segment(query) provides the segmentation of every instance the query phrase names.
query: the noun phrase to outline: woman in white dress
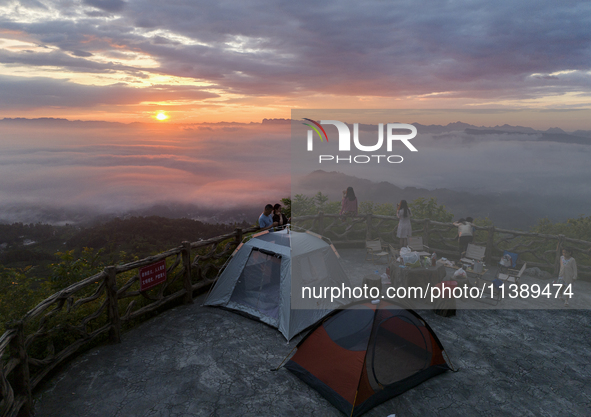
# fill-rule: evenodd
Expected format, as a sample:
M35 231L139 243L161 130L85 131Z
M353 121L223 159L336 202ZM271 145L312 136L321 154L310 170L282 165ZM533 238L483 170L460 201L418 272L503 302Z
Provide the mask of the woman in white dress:
M408 245L408 237L412 236L411 216L411 212L406 201L407 200L401 200L398 206L397 215L399 222L397 232L397 237L400 238L400 243L401 247Z
M560 295L560 299L564 299L565 306L569 306L569 299L571 298L573 282L577 279L577 267L575 259L572 256L572 250L568 248L564 248L562 251L562 255L560 259L560 265L559 278L563 279L564 284L559 291ZM570 285L569 291L565 293L566 289Z

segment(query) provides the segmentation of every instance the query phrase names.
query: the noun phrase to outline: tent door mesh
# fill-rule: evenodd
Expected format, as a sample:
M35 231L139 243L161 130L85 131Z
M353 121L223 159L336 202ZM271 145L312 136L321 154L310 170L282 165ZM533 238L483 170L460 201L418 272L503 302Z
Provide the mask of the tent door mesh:
M231 297L230 301L249 307L256 310L262 315L276 319L278 319L279 313L280 283L281 256L268 251L263 251L253 248L248 260L237 282Z
M404 379L429 367L432 355L430 344L423 331L419 327L410 317L394 316L380 322L377 330L372 349L372 357L371 364L373 376L378 384L386 386Z

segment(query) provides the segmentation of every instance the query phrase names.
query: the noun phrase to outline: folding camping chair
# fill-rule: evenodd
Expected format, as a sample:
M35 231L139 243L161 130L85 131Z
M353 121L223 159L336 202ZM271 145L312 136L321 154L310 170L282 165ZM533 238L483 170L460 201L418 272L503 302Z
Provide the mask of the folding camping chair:
M469 264L474 265L475 261L482 261L485 255L486 247L479 246L472 244L468 244L466 253L464 257L460 259L461 262Z
M470 285L476 287L480 289L485 288L480 297L470 299L482 303L494 306L498 305L501 300L501 290L500 286L505 284L500 281L501 280L496 279L492 281L485 280L481 278L476 278L474 282L470 281ZM493 285L491 294L490 285Z
M464 257L460 259L460 262L466 271L469 277L474 274L477 278L481 279L487 271L486 269L482 269L482 271L476 272L474 269L476 262L482 262L485 255L486 247L484 247L472 244L468 244L467 250Z
M506 250L503 253L499 262L499 268L500 272L505 273L506 273L508 269L516 269L518 259L518 255L517 253L513 253Z
M516 269L508 269L504 272L499 271L497 274L497 278L503 281L518 284L519 280L524 272L527 266L527 262L526 261L518 272Z
M371 260L374 264L377 258L378 261L381 257L386 256L387 264L389 261L389 256L390 256L389 252L384 250L382 244L381 240L379 238L371 241L366 241L366 256L365 260Z
M389 243L388 247L390 254L392 260L396 260L398 258L399 254L399 250L395 248L395 247L390 244Z
M418 252L419 256L428 256L431 254L427 252L426 253L425 249L429 249L427 246L423 245L423 241L422 237L409 237L408 240L408 246L414 251Z
M467 247L464 258L461 258L460 261L472 264L476 261L482 261L485 255L486 247L475 245L470 243Z

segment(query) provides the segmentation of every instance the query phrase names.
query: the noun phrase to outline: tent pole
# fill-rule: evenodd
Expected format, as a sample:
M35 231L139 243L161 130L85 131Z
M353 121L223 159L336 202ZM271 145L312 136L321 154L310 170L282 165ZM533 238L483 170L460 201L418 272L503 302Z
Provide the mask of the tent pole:
M350 416L351 417L352 417L354 411L356 400L358 394L358 390L357 388L353 404L352 409Z
M460 369L455 369L451 360L448 355L445 351L446 350L442 350L442 354L444 354L447 361L451 366L452 373L453 372L458 372L459 370Z
M291 354L297 347L297 343L294 347L283 360L280 364L276 369L271 369L271 371L278 371L283 364Z

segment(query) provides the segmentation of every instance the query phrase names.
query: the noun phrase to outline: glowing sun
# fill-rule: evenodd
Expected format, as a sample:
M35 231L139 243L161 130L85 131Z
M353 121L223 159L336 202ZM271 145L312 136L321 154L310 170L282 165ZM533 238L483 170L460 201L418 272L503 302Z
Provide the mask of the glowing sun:
M163 121L169 118L170 117L163 112L159 112L156 116L156 119Z

